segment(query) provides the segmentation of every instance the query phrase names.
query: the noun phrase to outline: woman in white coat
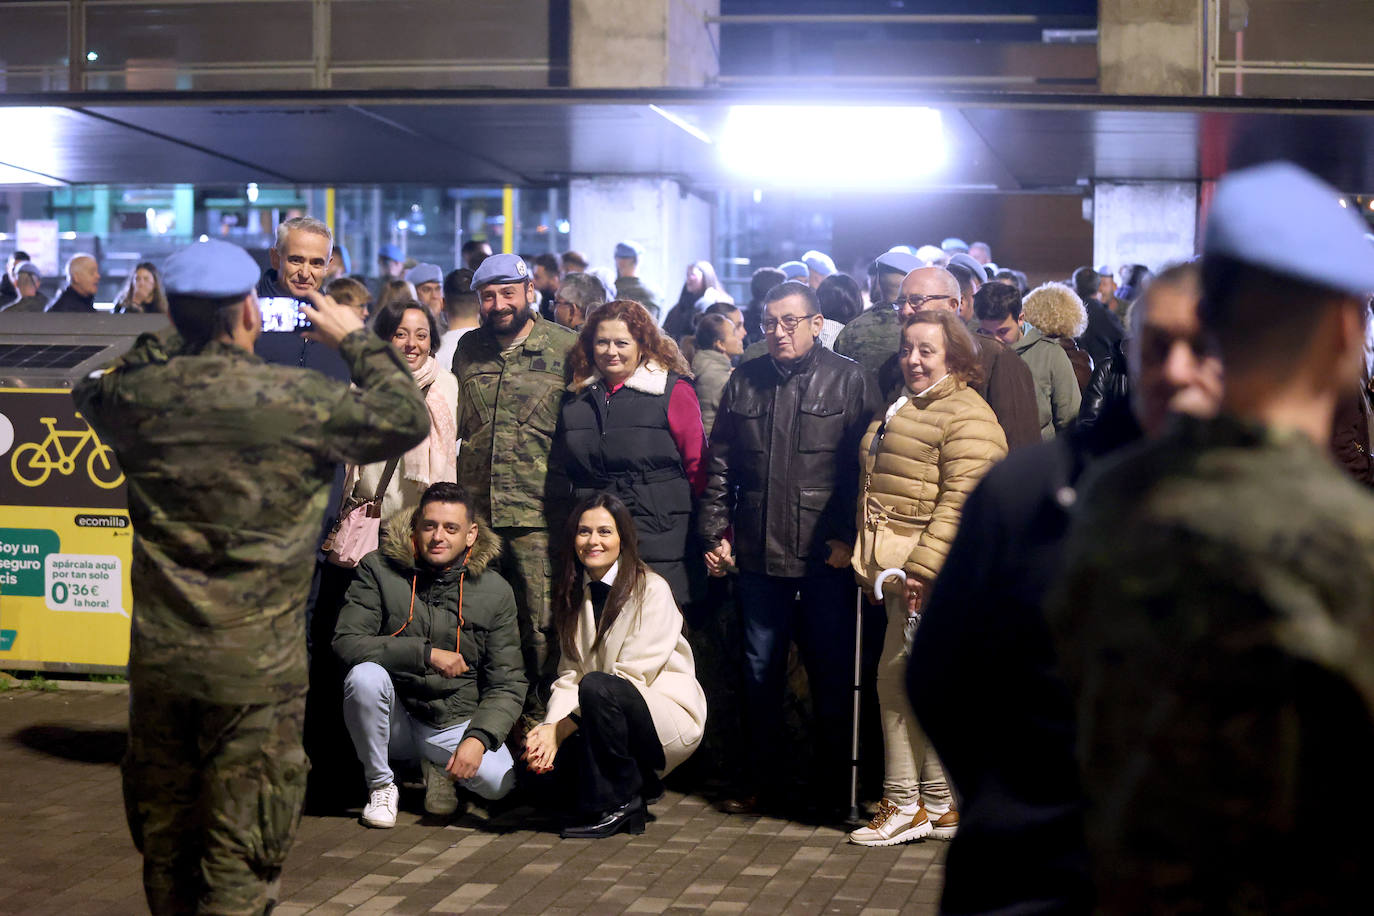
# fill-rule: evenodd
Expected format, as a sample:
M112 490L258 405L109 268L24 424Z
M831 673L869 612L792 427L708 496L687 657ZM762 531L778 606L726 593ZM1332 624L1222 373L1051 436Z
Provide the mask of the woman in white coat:
M580 817L562 831L563 838L602 838L623 831L643 833L646 806L662 795L660 778L691 755L701 742L706 714L706 697L696 677L692 652L682 632L682 618L667 582L640 561L634 524L625 505L613 495L601 493L584 500L572 514L554 592L553 615L562 653L559 676L552 688L545 721L527 733L525 758L536 774L565 769L574 788Z

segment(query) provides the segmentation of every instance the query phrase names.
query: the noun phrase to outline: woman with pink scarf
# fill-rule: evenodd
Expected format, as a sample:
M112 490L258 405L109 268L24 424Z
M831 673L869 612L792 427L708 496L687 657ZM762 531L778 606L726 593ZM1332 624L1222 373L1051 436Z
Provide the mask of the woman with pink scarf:
M383 496L381 514L384 519L399 511L410 511L418 506L422 495L429 485L438 482L456 482L456 423L458 387L456 379L447 368L439 366L433 355L441 336L436 320L427 308L413 300L400 300L386 305L377 313L373 329L382 339L390 341L401 353L425 396L431 424L429 437L403 456L397 465ZM344 495L373 499L386 468L387 461L361 466L348 465Z

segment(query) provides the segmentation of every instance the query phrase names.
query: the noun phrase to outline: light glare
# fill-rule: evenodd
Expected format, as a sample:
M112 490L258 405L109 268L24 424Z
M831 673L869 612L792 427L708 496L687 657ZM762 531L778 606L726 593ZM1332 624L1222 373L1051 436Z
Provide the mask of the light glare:
M889 187L919 183L943 166L947 154L939 110L917 107L733 106L727 117L719 146L724 166L734 173L772 185L839 187L872 186Z

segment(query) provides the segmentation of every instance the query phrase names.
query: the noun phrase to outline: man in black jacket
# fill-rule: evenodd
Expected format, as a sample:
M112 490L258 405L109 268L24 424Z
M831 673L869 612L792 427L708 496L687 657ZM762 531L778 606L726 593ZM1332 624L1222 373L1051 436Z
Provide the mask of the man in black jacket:
M1082 826L1082 792L1074 759L1075 726L1068 691L1058 673L1042 604L1057 572L1079 480L1088 466L1144 435L1158 435L1172 413L1212 414L1221 396L1221 369L1203 338L1198 315L1199 284L1196 267L1185 265L1163 272L1145 295L1130 343L1134 411L1122 404L1112 407L1099 424L1011 454L990 471L965 504L960 527L917 630L907 674L913 706L962 800L960 828L948 854L942 913L1086 913L1092 904Z
M431 484L411 518L396 518L386 526L381 549L365 557L348 592L333 639L334 651L349 669L344 686L344 716L366 776L370 797L361 819L370 827L394 827L397 811L397 787L388 759L420 759L426 771L426 812L448 815L457 809L454 781L486 799L500 799L514 786L514 760L503 742L522 710L526 687L514 596L510 586L489 566L501 552L498 539L478 526L467 493L456 483Z
M738 600L745 645L744 711L749 767L743 794L722 806L731 814L757 811L759 791L775 779L786 657L794 637L807 669L816 720L818 759L815 782L820 810L836 810L844 794L851 703L854 579L849 567L859 486L858 444L879 404L875 381L856 363L821 346L817 338L824 324L815 294L806 283L791 281L776 286L765 297L763 323L770 358L749 361L736 370L724 389L711 438L708 478L700 513L700 532L707 548L706 563L713 576L739 568ZM734 545L725 536L733 524Z
M66 284L48 305L45 311L52 312L95 312L94 302L101 276L94 256L85 253L72 256L66 266Z
M1096 365L1111 356L1113 344L1118 344L1126 335L1120 320L1098 297L1101 276L1095 268L1085 266L1075 270L1072 279L1074 288L1084 305L1088 318L1088 324L1083 334L1077 338L1078 345L1087 351Z

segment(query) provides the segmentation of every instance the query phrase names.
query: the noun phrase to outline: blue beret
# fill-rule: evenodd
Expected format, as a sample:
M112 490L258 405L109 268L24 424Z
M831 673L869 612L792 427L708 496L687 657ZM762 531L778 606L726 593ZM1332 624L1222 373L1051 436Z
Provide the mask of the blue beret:
M875 263L880 272L895 272L905 275L913 270L926 266L924 262L913 255L902 251L890 251L881 255L876 259Z
M23 273L31 274L36 278L41 280L41 272L38 267L28 260L19 264L15 269L16 274Z
M615 258L627 258L638 259L641 255L644 249L639 244L633 241L627 240L619 243L615 246L614 255Z
M1340 192L1290 162L1273 162L1229 174L1219 182L1207 222L1203 247L1204 256L1224 256L1328 289L1360 296L1374 290L1374 254L1365 238L1368 227L1354 211L1339 204Z
M836 273L836 265L830 256L817 250L810 250L804 254L802 260L810 270L824 277L830 276Z
M404 261L404 256L399 246L392 244L386 244L381 246L378 252L378 259L383 258L398 262Z
M163 286L168 295L184 295L211 298L226 298L246 295L256 287L260 277L260 269L254 260L239 246L221 240L211 239L191 244L179 250L167 258L162 267Z
M518 283L529 279L529 272L523 259L515 254L494 254L484 260L475 272L472 279L471 288L476 290L485 285Z
M948 264L953 265L957 264L962 266L972 272L973 276L982 283L987 283L988 275L982 264L965 252L959 252L950 256Z
M940 247L946 252L954 252L958 251L967 252L970 246L964 241L956 237L951 237L943 240Z
M405 273L405 280L416 287L427 282L434 282L443 283L443 271L438 265L422 262Z
M792 260L783 263L778 267L788 279L797 279L806 280L809 275L809 270L806 264L801 261Z

